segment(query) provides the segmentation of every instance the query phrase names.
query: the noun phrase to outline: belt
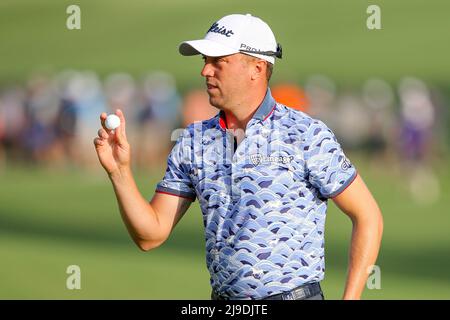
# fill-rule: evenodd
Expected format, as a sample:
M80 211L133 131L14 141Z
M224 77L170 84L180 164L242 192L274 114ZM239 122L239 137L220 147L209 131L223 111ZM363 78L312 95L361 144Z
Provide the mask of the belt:
M307 299L322 293L321 287L319 282L315 282L313 283L308 283L293 289L289 291L269 296L262 298L262 300L300 300ZM213 291L212 298L214 300L232 300L234 297L229 297L217 294Z
M303 300L317 295L322 293L322 291L319 283L309 283L293 289L290 291L266 297L264 300Z

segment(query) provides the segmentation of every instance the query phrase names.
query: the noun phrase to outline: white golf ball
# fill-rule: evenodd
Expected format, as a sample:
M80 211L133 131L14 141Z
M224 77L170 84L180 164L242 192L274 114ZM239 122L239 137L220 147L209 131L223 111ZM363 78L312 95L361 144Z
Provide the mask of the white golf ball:
M120 126L120 119L117 115L113 114L109 115L108 115L105 121L105 125L109 130L113 130Z

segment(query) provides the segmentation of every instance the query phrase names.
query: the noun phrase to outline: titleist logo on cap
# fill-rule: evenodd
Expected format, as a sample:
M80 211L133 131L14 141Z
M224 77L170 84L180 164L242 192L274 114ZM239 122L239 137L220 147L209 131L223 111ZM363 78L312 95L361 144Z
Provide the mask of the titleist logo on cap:
M227 30L224 26L218 26L220 25L216 22L215 22L208 31L207 33L211 32L221 34L227 36L225 37L230 37L235 33L231 30Z

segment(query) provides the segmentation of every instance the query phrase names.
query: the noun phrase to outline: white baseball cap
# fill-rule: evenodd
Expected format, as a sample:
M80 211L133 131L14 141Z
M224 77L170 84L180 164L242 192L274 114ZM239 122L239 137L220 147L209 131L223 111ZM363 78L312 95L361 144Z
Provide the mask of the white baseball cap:
M189 56L201 54L213 57L229 55L241 52L267 61L273 64L275 63L275 57L282 58L281 46L277 43L274 35L270 27L261 19L250 14L232 14L226 16L215 22L211 26L203 39L182 42L179 47L179 52L185 56Z

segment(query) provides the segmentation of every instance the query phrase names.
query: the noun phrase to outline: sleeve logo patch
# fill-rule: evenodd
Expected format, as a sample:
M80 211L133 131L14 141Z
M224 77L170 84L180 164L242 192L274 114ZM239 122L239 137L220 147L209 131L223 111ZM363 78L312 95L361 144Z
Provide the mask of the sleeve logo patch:
M351 162L346 158L345 158L341 165L341 169L345 171L351 168L352 166Z

